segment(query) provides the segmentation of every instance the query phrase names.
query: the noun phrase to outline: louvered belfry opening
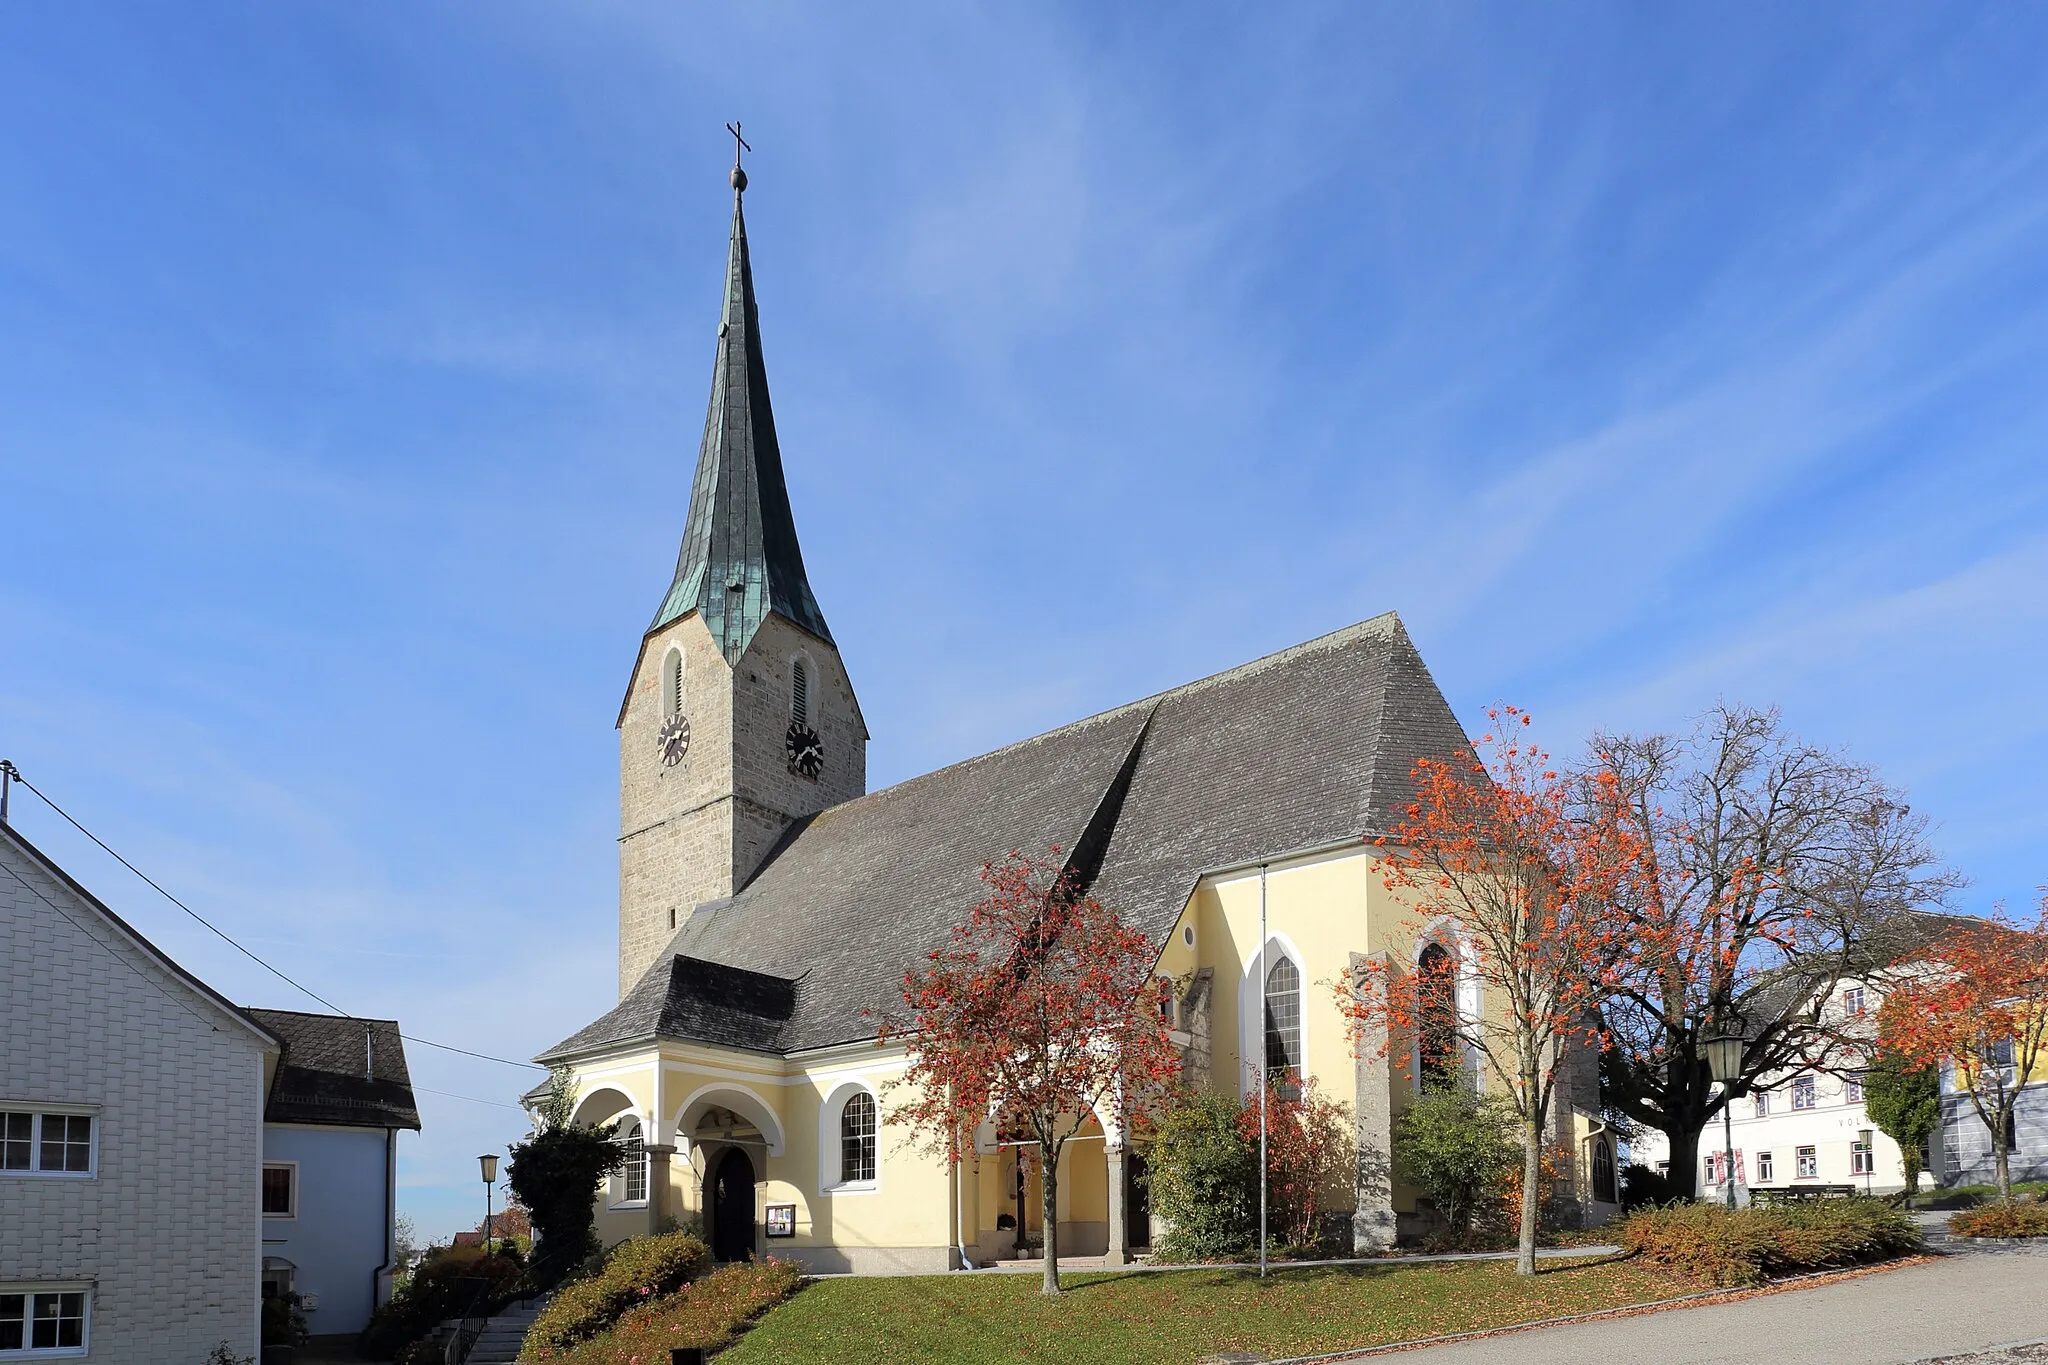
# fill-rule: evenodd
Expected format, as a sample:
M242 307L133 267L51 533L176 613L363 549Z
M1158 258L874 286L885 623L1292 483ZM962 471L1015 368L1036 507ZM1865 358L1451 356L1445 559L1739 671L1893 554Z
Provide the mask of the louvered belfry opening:
M792 662L792 692L791 717L794 722L800 725L808 724L808 672L804 661L800 658Z

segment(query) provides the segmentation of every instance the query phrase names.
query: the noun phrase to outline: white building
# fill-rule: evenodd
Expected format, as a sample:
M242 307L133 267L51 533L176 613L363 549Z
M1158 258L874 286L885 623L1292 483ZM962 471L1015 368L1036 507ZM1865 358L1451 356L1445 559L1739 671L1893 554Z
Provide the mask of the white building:
M8 826L0 825L0 1144L0 1360L73 1359L200 1365L221 1342L244 1358L259 1351L258 1283L265 1224L259 1204L265 1097L278 1039L166 957Z
M1754 1092L1735 1098L1731 1122L1737 1190L1793 1191L1826 1187L1851 1187L1859 1192L1890 1193L1904 1188L1900 1149L1868 1116L1853 1057L1844 1057L1831 1069L1785 1071L1768 1075ZM1852 1032L1862 1020L1873 1024L1880 994L1868 981L1846 980L1836 989L1825 1010ZM1699 1135L1700 1189L1703 1195L1722 1191L1726 1131L1718 1114ZM1647 1131L1631 1147L1630 1160L1663 1172L1668 1169L1668 1146L1662 1133Z

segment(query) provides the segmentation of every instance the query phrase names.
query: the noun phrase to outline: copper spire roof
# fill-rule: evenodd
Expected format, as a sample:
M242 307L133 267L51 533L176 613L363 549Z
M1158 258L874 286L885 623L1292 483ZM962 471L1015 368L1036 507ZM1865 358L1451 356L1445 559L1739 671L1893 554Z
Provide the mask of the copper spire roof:
M674 579L649 628L657 629L693 610L699 611L728 661L735 665L770 611L830 643L832 638L808 582L788 498L769 394L741 200L746 182L736 169L727 285L717 344L712 387L686 525Z

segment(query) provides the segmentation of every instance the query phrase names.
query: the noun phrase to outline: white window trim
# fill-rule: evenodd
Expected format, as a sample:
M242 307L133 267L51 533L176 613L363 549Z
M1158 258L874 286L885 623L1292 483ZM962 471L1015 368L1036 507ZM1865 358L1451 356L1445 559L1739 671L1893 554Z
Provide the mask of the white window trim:
M1473 1025L1483 1017L1481 987L1476 964L1476 949L1457 934L1455 923L1447 917L1439 917L1423 929L1412 947L1411 963L1419 964L1423 951L1434 943L1449 953L1454 967L1453 1000L1459 1031L1460 1067L1465 1076L1465 1085L1476 1092L1485 1088L1483 1059L1474 1040L1467 1035ZM1409 1075L1419 1087L1422 1075L1421 1038L1417 1036L1409 1041Z
M623 1168L606 1179L607 1210L633 1210L647 1208L650 1199L646 1196L630 1199L625 1197L627 1188L626 1172ZM622 1126L614 1141L623 1143L638 1135L642 1142L641 1160L644 1168L647 1160L645 1152L647 1125L638 1114L627 1113L619 1116L617 1120ZM647 1178L651 1181L651 1170Z
M1239 1064L1241 1097L1257 1094L1265 1070L1265 1004L1266 982L1279 957L1288 958L1296 969L1301 999L1300 1039L1303 1082L1310 1078L1311 1035L1310 982L1303 955L1283 932L1270 930L1265 953L1255 953L1246 961L1239 987L1240 1040Z
M84 1297L84 1315L81 1334L82 1344L77 1347L34 1348L27 1346L20 1350L8 1349L0 1350L0 1361L26 1360L30 1361L86 1357L90 1352L94 1297L93 1286L90 1281L59 1281L19 1282L0 1283L0 1294L20 1294L31 1296L26 1308L28 1324L33 1322L33 1294L82 1293ZM25 1341L32 1340L32 1329L25 1329Z
M266 1221L297 1221L300 1208L300 1183L299 1162L295 1160L285 1161L266 1160L262 1164L264 1171L281 1167L290 1171L290 1212L282 1213L263 1212Z
M820 1110L820 1156L819 1189L825 1195L866 1195L880 1192L883 1166L882 1157L883 1110L878 1092L865 1080L851 1079L839 1084L829 1092ZM841 1121L845 1104L857 1093L866 1093L876 1106L876 1177L870 1180L841 1181Z
M40 1180L96 1180L98 1176L98 1160L103 1123L100 1106L43 1101L0 1099L0 1112L32 1114L31 1139L31 1162L41 1162L41 1127L43 1116L86 1117L92 1120L89 1146L88 1169L84 1171L48 1171L33 1167L27 1170L0 1169L0 1178Z

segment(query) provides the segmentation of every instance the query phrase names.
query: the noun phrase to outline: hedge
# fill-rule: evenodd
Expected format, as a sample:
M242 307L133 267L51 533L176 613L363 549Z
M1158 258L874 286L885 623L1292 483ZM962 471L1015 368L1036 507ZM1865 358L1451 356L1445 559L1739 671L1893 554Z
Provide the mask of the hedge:
M696 1346L711 1354L731 1344L755 1319L793 1294L802 1282L802 1272L793 1263L772 1259L725 1266L674 1293L630 1309L611 1329L559 1353L538 1356L557 1365L644 1365L667 1360L671 1349Z
M649 1300L673 1293L708 1270L712 1259L705 1244L686 1233L673 1233L632 1239L614 1248L597 1274L562 1286L535 1320L525 1339L521 1359L553 1359L556 1354L607 1330L630 1309Z
M1778 1207L1732 1210L1715 1203L1676 1205L1629 1215L1617 1228L1617 1242L1657 1265L1718 1286L1752 1285L1773 1277L1877 1261L1916 1250L1921 1245L1918 1227L1907 1213L1879 1199L1838 1198Z
M1958 1236L1992 1238L2017 1238L2048 1237L2048 1203L2035 1202L2004 1205L1986 1205L1956 1213L1947 1222L1949 1233Z

